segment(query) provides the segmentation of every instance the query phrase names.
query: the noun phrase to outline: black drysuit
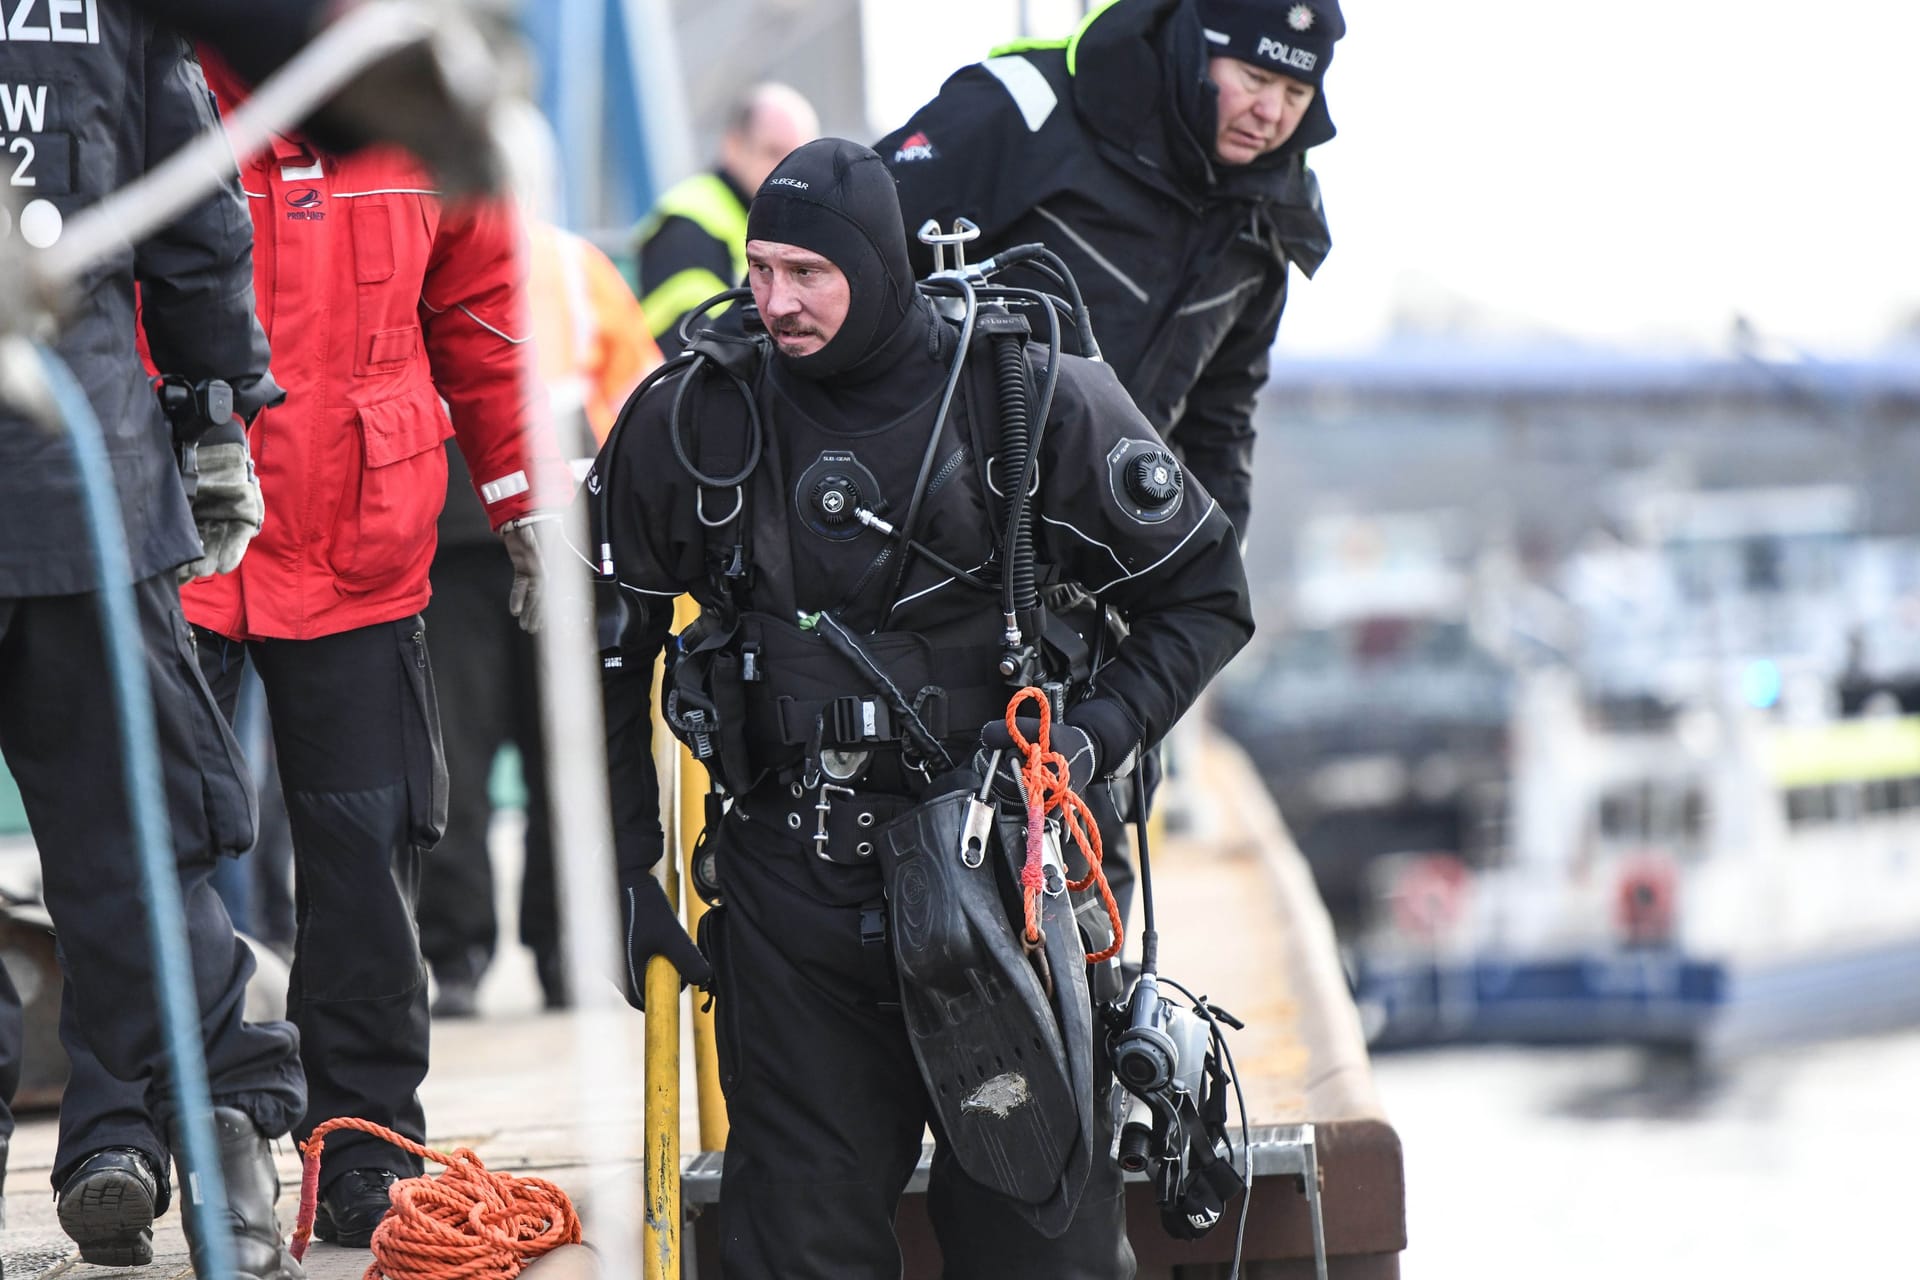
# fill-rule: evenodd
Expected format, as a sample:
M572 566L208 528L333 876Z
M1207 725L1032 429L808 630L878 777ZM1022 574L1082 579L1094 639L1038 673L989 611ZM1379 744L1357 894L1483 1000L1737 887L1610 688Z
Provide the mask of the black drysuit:
M202 551L172 455L172 432L158 409L134 345L134 290L141 285L143 327L153 358L163 373L229 380L243 412L276 396L253 303L250 220L236 181L228 181L153 238L81 279L56 345L100 418L129 549L136 608L159 741L159 768L179 874L212 1092L216 1103L242 1108L269 1136L285 1133L307 1100L292 1026L243 1022L245 986L253 964L208 882L216 856L243 852L252 842L253 808L239 751L196 666L173 570ZM146 1083L148 1106L164 1121L171 1109L121 751L101 624L99 579L68 439L0 406L0 751L18 781L41 858L46 902L57 928L68 977L67 999L100 1062L123 1081ZM16 11L0 56L12 197L5 231L38 246L55 242L66 221L215 123L211 99L188 47L115 0L92 0L80 6Z
M1247 166L1221 166L1212 157L1214 92L1206 77L1206 45L1191 0L1120 0L1087 23L1071 43L1004 54L956 72L933 100L875 146L896 177L906 229L967 217L980 226L983 236L966 250L971 262L1020 243L1042 242L1066 260L1085 296L1102 353L1149 422L1161 432L1244 537L1250 508L1255 398L1267 379L1269 354L1286 300L1290 262L1311 277L1331 248L1308 148L1332 138L1333 127L1319 95L1287 145ZM930 269L930 251L914 240L915 266Z
M586 501L614 555L618 594L632 613L606 681L617 851L627 875L661 856L661 836L649 722L649 672L667 640L673 597L689 591L709 614L746 608L802 638L806 616L826 609L875 643L914 648L945 690L938 732L957 759L971 758L983 720L1002 714L1010 692L995 671L1000 603L927 557L909 556L896 589L900 547L875 529L835 518L820 496L837 487L889 521L903 521L922 457L934 458L917 535L946 565L972 572L995 558L993 452L998 439L989 360L977 350L935 447L927 449L956 332L912 295L896 220L891 241L857 222L887 264L880 272L837 220L811 246L848 270L854 299L840 336L814 356L769 358L751 389L767 425L763 455L745 483L744 579L724 599L710 566L729 552L701 522L729 509L731 493L704 492L672 456L673 375L632 401L588 480ZM791 675L768 657L763 700L748 706L750 754L773 765L710 830L724 902L706 917L703 944L716 971L719 1050L730 1119L721 1209L722 1262L729 1275L895 1278L901 1266L891 1222L929 1122L941 1138L902 1020L891 952L876 925L884 890L867 835L915 803L914 776L895 749L875 748L871 771L833 800L829 841L814 841L815 797L777 764L802 750L812 722L777 690ZM1149 512L1128 497L1123 476L1140 453L1172 461L1108 368L1064 356L1039 462L1034 521L1038 561L1091 587L1129 618L1132 633L1067 719L1090 735L1109 766L1162 735L1252 632L1246 583L1231 525L1197 483ZM1119 1172L1100 1146L1075 1219L1059 1239L1042 1239L1006 1200L966 1177L942 1142L934 1160L929 1202L950 1277L1130 1277ZM798 243L800 218L765 214L783 176L818 196L818 158L874 163L866 149L824 139L784 161L754 203L755 238ZM720 431L730 391L693 391L686 440ZM871 686L831 687L831 654L793 666L814 695L871 695Z

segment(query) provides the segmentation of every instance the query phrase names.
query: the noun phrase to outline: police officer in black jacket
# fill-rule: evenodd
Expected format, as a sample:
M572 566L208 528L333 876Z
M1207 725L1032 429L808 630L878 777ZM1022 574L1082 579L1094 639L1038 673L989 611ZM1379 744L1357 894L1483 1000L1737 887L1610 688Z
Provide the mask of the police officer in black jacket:
M1086 297L1102 353L1148 420L1159 429L1244 537L1250 509L1255 404L1286 298L1290 263L1311 277L1331 248L1308 150L1334 137L1322 80L1344 26L1338 0L1120 0L1091 17L1069 42L1007 51L955 74L909 122L876 145L896 176L909 234L927 219L971 218L983 230L974 257L1032 240L1047 243L1069 263Z
M286 1133L307 1103L294 1030L288 1023L248 1024L241 1015L252 962L208 882L217 856L242 854L252 841L253 804L237 748L200 675L178 599L177 573L230 570L261 518L240 420L282 395L267 373L268 346L253 313L250 221L237 182L228 182L157 235L79 281L55 347L86 392L102 425L127 539L160 749L161 780L168 806L240 1275L276 1279L301 1274L282 1246L273 1208L277 1187L268 1139ZM146 1083L153 1113L171 1123L170 1062L163 1046L99 603L100 585L70 444L64 436L0 403L0 748L25 800L68 978L64 1007L114 1076ZM211 99L188 45L115 0L18 10L0 47L0 78L13 166L0 232L33 249L56 243L71 215L133 179L215 121ZM101 1194L62 1202L62 1222L82 1240L132 1248L164 1193L152 1152L119 1151L109 1168L55 1171L54 1186L98 1175ZM151 358L169 380L164 414L133 344L136 282ZM198 476L191 507L178 465L186 459Z
M618 600L606 682L616 838L629 940L631 999L638 1000L648 959L663 954L692 982L715 981L720 1052L730 1117L721 1211L724 1268L742 1276L897 1277L900 1265L892 1218L930 1122L939 1140L929 1201L950 1277L1120 1277L1134 1274L1104 1116L1071 1220L1036 1229L1031 1211L961 1170L949 1112L923 1084L889 945L879 852L929 789L936 756L967 760L1007 712L1000 506L1009 489L992 361L972 353L945 408L961 332L915 289L891 178L873 151L831 138L796 150L761 187L749 212L749 281L772 346L718 342L728 374L679 364L631 400L588 480L586 497L613 569L603 590ZM1107 367L1063 355L1038 451L1031 526L1039 576L1072 576L1126 615L1132 631L1092 683L1076 686L1052 742L1082 773L1110 774L1162 735L1252 632L1246 582L1232 528L1211 497L1182 473ZM675 640L671 719L707 749L729 805L707 828L721 899L696 951L648 871L663 851L649 732L649 676L682 591L702 604L703 619ZM1034 399L1048 382L1045 349L1024 347Z

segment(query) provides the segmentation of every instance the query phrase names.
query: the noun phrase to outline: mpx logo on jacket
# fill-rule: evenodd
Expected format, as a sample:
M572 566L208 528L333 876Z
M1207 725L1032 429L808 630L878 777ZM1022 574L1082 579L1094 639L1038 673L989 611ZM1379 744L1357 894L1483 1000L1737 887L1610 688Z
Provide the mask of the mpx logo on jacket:
M917 131L906 138L901 142L893 157L893 163L936 159L936 152L926 133Z

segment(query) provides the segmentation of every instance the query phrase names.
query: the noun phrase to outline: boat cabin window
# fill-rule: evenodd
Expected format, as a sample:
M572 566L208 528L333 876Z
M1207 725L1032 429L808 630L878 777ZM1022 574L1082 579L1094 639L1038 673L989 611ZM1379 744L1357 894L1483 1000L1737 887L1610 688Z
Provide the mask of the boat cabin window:
M1480 782L1467 787L1463 795L1465 850L1470 867L1491 867L1506 863L1509 852L1509 799L1505 786L1497 782Z
M1704 787L1686 780L1644 780L1608 788L1600 794L1597 817L1599 836L1604 843L1662 848L1680 856L1697 853L1703 848L1711 815Z
M1860 812L1869 817L1892 817L1920 811L1920 777L1871 779L1859 785L1859 800ZM1789 813L1791 818L1793 792L1789 792Z
M1799 826L1851 821L1863 816L1888 816L1920 810L1920 778L1850 781L1790 788L1785 792L1787 816L1790 825Z
M1900 779L1873 779L1864 784L1862 796L1862 811L1869 816L1895 813L1901 810Z
M1789 824L1793 826L1813 825L1832 821L1834 817L1834 806L1833 789L1828 786L1806 786L1789 789L1786 794L1787 815Z

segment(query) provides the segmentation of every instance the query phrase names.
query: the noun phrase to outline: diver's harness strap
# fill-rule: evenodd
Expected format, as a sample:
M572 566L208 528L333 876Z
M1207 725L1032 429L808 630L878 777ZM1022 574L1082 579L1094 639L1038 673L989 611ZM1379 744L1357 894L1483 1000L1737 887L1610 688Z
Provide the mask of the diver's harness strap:
M766 783L734 801L732 809L739 819L809 842L813 856L834 865L874 867L880 830L918 805L919 801L912 797L860 790L824 781L810 791L800 780L788 784Z
M992 649L971 654L965 647L936 649L917 632L886 632L855 637L828 614L816 615L808 629L758 610L727 617L719 610L704 613L670 642L663 712L668 725L728 794L744 795L767 781L791 782L819 769L821 752L897 752L924 778L951 765L942 741L1003 715L1006 693L998 681L952 686L940 683L940 672L991 667ZM841 767L829 767L834 781L845 783L852 777Z

